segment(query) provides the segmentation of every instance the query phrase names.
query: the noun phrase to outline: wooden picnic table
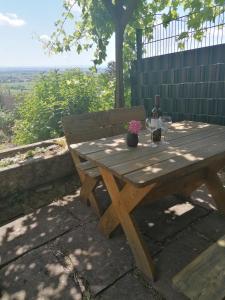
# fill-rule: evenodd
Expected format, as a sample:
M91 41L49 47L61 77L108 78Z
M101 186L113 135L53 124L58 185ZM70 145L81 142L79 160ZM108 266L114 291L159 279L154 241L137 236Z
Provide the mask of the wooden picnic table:
M186 121L173 124L168 134L169 145L160 145L156 148L149 147L150 139L150 135L148 131L144 130L139 134L139 143L137 148L131 148L126 145L126 135L122 135L71 145L71 149L78 155L91 163L87 163L86 167L91 171L98 167L106 187L110 195L112 203L100 218L99 226L102 232L108 237L116 228L120 224L125 232L128 242L134 255L137 267L148 277L155 278L154 265L149 251L146 247L139 230L131 213L144 200L152 201L171 194L180 194L188 196L204 182L207 186L209 191L212 195L218 208L221 212L225 213L225 190L217 174L218 170L225 166L225 127L216 125Z

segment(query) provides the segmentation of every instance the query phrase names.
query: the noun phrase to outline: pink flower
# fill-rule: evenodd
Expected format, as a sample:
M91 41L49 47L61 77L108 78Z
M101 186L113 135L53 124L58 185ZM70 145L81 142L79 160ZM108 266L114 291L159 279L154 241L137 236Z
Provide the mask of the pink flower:
M140 121L132 120L129 122L128 131L133 134L138 134L140 131L142 127L142 126Z

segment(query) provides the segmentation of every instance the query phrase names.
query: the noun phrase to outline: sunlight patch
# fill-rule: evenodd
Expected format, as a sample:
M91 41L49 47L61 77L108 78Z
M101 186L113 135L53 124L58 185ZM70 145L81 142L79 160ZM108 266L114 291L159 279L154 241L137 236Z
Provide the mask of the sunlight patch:
M225 240L220 239L222 240L218 240L217 244L221 247L225 247Z
M195 207L191 204L187 202L188 203L178 204L177 205L170 207L167 211L166 209L165 213L170 213L171 215L171 213L177 216L180 216L186 213L194 208Z

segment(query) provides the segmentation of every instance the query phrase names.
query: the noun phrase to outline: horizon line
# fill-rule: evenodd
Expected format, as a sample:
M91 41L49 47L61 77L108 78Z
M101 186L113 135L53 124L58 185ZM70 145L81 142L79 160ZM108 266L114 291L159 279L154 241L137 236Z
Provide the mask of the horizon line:
M67 65L58 65L52 66L47 65L37 66L33 65L35 66L31 66L27 65L29 66L0 66L0 69L7 68L77 68L75 67L84 68L89 68L93 66L91 65L73 65L75 66ZM102 66L97 66L97 68L100 68L108 66L106 65L100 65Z

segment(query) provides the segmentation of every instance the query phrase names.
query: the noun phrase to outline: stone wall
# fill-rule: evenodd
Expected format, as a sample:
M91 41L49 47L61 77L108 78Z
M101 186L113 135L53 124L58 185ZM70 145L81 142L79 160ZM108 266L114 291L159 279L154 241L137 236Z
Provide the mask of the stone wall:
M12 147L14 148L5 149L0 151L0 159L7 157L12 157L17 153L24 153L37 147L46 147L50 145L56 144L60 144L66 148L66 145L63 138L58 138L60 139L53 139L39 142L22 146Z
M34 208L42 206L52 201L56 198L70 193L74 193L75 189L79 184L79 180L74 168L73 162L70 154L68 150L65 146L62 146L62 150L57 154L36 159L30 159L21 164L13 165L0 169L0 224L5 222ZM43 147L58 143L63 145L62 140L55 139L43 142L37 143L0 152L0 159L7 157L11 157L19 152L22 153L37 147Z

